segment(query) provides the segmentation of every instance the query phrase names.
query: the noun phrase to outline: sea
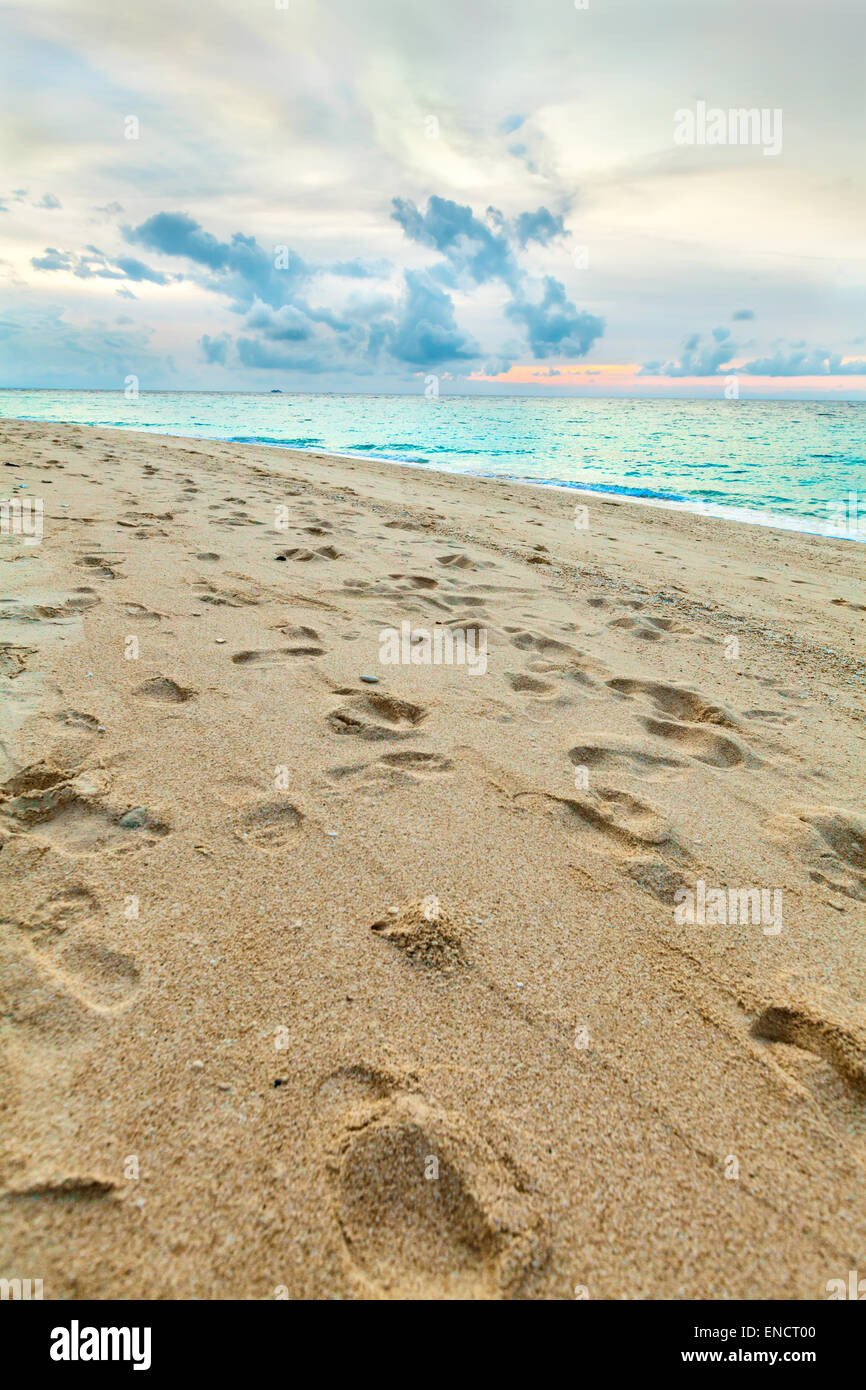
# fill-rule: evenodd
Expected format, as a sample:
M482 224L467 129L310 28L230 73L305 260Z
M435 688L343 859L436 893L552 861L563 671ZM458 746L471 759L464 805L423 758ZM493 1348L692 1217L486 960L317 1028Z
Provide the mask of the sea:
M106 391L0 389L0 418L65 422L370 458L400 465L633 498L643 503L735 518L743 521L854 540L866 541L866 402L843 402L497 396L377 394Z

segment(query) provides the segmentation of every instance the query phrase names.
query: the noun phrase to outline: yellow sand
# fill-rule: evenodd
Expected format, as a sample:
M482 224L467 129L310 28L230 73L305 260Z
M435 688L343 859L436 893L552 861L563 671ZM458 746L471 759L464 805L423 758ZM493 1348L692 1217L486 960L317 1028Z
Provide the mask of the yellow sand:
M857 809L864 769L863 547L568 493L286 451L69 426L3 423L1 495L20 482L45 501L44 541L0 540L2 1109L0 1276L43 1278L45 1298L824 1298L827 1281L866 1268L866 829ZM380 664L380 631L402 624L485 629L488 667ZM710 887L782 891L783 925L678 923L673 895L701 880ZM588 530L573 525L579 503L588 506Z

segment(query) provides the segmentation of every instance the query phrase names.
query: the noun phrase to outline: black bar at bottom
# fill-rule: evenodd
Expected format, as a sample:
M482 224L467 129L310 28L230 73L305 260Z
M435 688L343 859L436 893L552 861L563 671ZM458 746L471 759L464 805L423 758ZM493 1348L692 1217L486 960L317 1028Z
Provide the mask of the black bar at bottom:
M342 1356L356 1370L376 1363L379 1376L398 1347L403 1355L388 1373L404 1378L408 1371L404 1355L414 1347L413 1381L453 1374L458 1347L460 1364L476 1355L483 1358L486 1380L500 1356L507 1374L513 1355L542 1356L547 1365L558 1350L577 1371L702 1374L709 1367L730 1372L757 1365L772 1373L807 1368L826 1376L859 1366L864 1334L864 1314L839 1302L771 1302L673 1303L576 1301L572 1304L510 1305L506 1323L499 1325L497 1309L464 1304L408 1305L266 1302L45 1302L7 1301L0 1304L4 1351L19 1377L31 1370L61 1381L80 1374L91 1380L107 1369L114 1377L212 1372L223 1380L235 1372L309 1377L309 1369L333 1373Z

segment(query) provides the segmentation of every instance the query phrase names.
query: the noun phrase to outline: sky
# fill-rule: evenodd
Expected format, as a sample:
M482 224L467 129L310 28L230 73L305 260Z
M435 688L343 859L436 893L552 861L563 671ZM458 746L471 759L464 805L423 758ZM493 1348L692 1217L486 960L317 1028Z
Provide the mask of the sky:
M504 393L866 399L866 100L863 73L866 9L861 0L530 0L145 0L26 0L0 9L0 387L120 389L132 373L143 390L423 391Z

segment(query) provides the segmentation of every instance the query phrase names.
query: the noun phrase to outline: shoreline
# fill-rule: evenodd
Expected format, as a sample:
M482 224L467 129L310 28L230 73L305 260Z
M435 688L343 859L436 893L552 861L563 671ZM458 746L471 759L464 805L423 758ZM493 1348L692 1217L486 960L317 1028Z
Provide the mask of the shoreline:
M591 496L619 498L648 506L735 521L748 525L859 543L866 543L866 525L857 529L837 527L810 517L717 503L607 484L588 484L557 479L545 480L516 476L469 472L443 468L436 464L381 454L347 453L328 449L247 437L206 434L177 434L147 427L82 423L79 427L90 429L117 429L127 433L196 440L263 448L272 448L297 453L374 463L387 463L395 466L532 487L552 488ZM13 417L20 423L61 425L76 423L60 420L46 421L32 417ZM841 401L834 403L857 405L861 402ZM202 394L252 394L211 392ZM14 418L0 415L0 422ZM513 396L505 399L532 399ZM273 393L257 393L266 398ZM180 396L197 393L177 392ZM15 391L24 388L1 388Z
M0 536L0 684L10 718L0 750L0 1080L0 1226L12 1268L39 1273L47 1298L388 1299L591 1299L816 1299L858 1265L866 1239L866 942L857 928L866 900L862 768L866 751L863 567L840 541L602 497L588 501L588 527L575 531L571 491L329 455L124 429L0 420L6 478L46 501L41 544ZM484 663L412 660L413 633L485 631ZM408 634L383 662L382 634Z

